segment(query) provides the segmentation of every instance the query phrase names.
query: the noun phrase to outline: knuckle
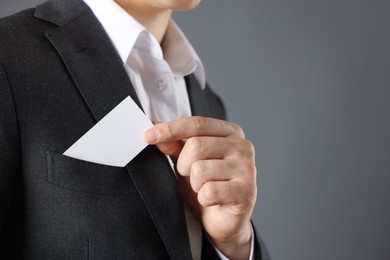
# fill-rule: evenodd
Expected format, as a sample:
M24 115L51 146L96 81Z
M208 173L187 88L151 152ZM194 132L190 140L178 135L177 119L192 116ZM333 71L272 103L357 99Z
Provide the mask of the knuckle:
M241 189L241 193L239 193L239 195L238 200L242 202L242 203L245 207L249 206L250 207L255 204L256 199L257 195L257 188L256 183L249 183L247 184L242 184Z
M209 182L207 186L206 184L205 191L205 197L211 200L212 199L217 197L218 193L217 187L214 185L210 183Z
M198 116L193 116L192 119L193 126L196 134L201 134L203 132L207 125L207 122L205 118Z
M255 149L253 143L248 140L245 139L241 141L241 153L247 158L254 158L255 156Z
M167 135L167 139L172 139L170 138L174 137L174 126L173 128L172 124L166 124L165 128L166 128Z
M251 178L246 182L247 188L247 198L256 197L257 191L257 183L255 178Z
M198 153L196 152L202 151L203 147L203 143L202 138L198 137L191 137L191 138L187 140L187 145L189 149L192 153Z
M193 175L190 175L190 183L191 187L194 192L198 193L202 186L202 183L198 182L200 181L194 180Z
M189 176L189 173L186 172L186 168L184 163L183 162L183 161L180 156L176 164L176 170L180 175L185 176Z
M231 127L233 132L239 136L243 138L245 138L245 136L244 132L242 128L239 124L232 122L230 122Z
M252 156L253 158L255 155L255 148L252 142L247 140L246 139L247 143L247 147L249 152Z
M250 188L249 195L247 197L249 205L255 205L257 198L257 193L258 191L257 186L255 181L252 186Z
M193 163L191 167L191 175L193 176L194 180L198 181L202 181L203 180L205 175L206 175L207 169L204 162L202 161L197 161Z
M217 197L218 193L216 186L211 183L207 183L203 185L202 190L201 199L202 199L201 203L207 204L210 203Z
M256 170L256 166L253 163L248 165L248 172L247 177L245 181L247 187L251 188L252 191L254 187L255 189L257 185L257 183L256 178L257 180L256 174L257 174Z
M244 168L245 174L243 174L243 177L246 183L251 184L256 183L257 175L257 170L256 165L254 161L249 161L249 160L244 164Z
M250 164L249 162L247 167L248 169L249 174L250 172L251 180L257 181L256 180L257 171L256 166L254 162L251 162Z
M192 189L196 192L200 192L199 191L202 187L202 186L205 182L205 177L204 179L205 174L205 170L203 164L203 162L199 161L195 162L191 165L191 175L190 173L191 185Z

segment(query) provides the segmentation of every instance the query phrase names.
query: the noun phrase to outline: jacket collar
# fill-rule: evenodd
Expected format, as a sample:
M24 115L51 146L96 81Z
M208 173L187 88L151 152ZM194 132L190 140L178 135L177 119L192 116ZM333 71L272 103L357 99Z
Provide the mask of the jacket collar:
M69 0L65 1L57 0L51 0L49 1L37 6L34 17L47 21L59 26L64 26L84 13L90 11L87 5L85 5L82 1L78 0Z

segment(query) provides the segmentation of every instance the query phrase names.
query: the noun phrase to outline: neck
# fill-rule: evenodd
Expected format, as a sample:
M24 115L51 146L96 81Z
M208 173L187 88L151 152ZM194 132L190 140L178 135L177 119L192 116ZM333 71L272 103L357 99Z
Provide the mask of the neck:
M132 1L122 0L114 0L119 5L135 19L141 24L157 39L159 43L161 43L166 31L169 22L171 17L172 11L170 10L153 10L145 8L140 4L134 3L129 3Z

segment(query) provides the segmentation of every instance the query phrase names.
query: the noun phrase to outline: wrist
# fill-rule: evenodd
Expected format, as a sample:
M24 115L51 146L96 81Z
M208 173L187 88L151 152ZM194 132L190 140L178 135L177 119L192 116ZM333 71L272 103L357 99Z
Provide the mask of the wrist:
M252 233L252 228L250 223L244 228L236 235L227 239L221 240L217 240L210 238L217 249L226 257L231 260L239 260L243 259L248 260L250 256L251 249Z

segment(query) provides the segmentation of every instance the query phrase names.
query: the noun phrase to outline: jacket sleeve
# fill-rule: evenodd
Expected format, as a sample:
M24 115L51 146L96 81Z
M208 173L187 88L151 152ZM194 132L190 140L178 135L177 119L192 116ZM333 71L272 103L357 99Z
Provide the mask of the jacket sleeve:
M5 231L7 227L6 223L15 197L16 185L18 178L20 178L21 166L20 145L17 119L12 95L4 69L0 62L0 241L6 240L5 235Z
M254 245L254 250L253 259L256 260L271 260L271 258L267 249L262 239L258 234L255 227L252 222L252 225L254 233L254 240L255 238Z

